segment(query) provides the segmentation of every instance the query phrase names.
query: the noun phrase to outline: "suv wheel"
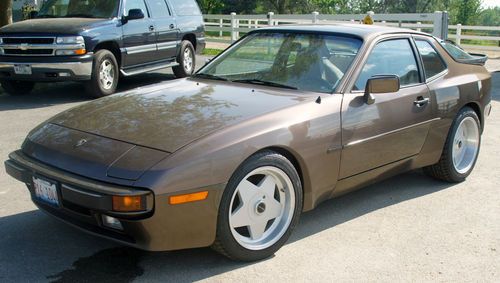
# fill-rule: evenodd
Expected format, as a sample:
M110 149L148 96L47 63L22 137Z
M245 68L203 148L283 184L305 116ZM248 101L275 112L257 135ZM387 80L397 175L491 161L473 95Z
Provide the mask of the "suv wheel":
M97 98L107 96L115 92L118 84L119 74L119 68L115 57L113 53L107 50L100 50L95 53L94 59L91 80L85 84L87 93L92 96Z
M177 57L178 66L173 67L173 72L177 78L181 78L189 76L194 73L196 60L194 47L190 41L185 40L182 41L180 51Z
M1 85L6 92L11 95L22 95L29 94L33 89L35 84L34 82L20 81L3 81L2 80Z

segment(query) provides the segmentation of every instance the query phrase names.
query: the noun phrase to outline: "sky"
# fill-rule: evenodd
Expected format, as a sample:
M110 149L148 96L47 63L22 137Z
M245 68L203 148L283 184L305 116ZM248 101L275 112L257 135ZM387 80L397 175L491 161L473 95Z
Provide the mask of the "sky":
M491 7L500 6L500 0L482 0L482 7L485 8Z

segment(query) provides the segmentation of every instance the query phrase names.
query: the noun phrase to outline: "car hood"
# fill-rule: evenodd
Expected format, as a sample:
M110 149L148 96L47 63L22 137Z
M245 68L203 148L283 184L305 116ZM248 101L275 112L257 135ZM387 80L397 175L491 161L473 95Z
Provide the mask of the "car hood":
M0 33L3 34L33 33L44 34L78 34L93 27L108 23L111 20L107 19L76 18L56 18L52 19L35 19L17 22L7 26L0 28Z
M62 113L49 121L51 123L89 133L141 146L162 150L170 153L175 151L187 144L217 130L266 113L291 106L305 100L308 96L294 90L281 90L277 88L250 88L253 86L241 84L190 79L181 79L146 88L140 88L130 92L114 95L85 104Z

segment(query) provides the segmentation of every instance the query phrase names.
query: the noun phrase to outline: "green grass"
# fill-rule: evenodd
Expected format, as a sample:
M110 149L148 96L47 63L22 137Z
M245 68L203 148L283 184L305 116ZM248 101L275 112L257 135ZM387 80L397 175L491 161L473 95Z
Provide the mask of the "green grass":
M207 48L205 48L202 54L205 55L215 56L221 53L224 50L219 49Z

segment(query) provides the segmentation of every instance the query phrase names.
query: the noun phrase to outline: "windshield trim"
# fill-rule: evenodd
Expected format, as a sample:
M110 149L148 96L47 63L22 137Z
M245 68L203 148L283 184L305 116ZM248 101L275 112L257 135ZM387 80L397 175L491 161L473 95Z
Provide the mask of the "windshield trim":
M341 94L340 90L347 80L348 81L351 74L356 65L357 60L358 60L363 52L365 45L365 41L363 37L354 34L338 32L328 31L318 31L302 30L294 29L272 28L263 28L265 29L255 30L251 31L237 40L231 44L227 48L217 55L215 56L207 63L197 71L193 74L196 75L202 72L207 68L211 66L217 59L238 46L246 39L251 36L261 33L282 33L305 34L314 34L330 36L335 36L355 39L361 42L357 53L353 59L349 67L344 74L344 75L336 84L333 88L331 92L313 92L320 94ZM298 89L297 91L310 92L312 91Z

